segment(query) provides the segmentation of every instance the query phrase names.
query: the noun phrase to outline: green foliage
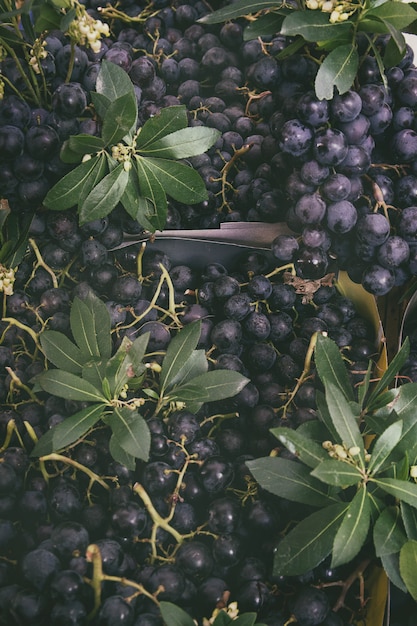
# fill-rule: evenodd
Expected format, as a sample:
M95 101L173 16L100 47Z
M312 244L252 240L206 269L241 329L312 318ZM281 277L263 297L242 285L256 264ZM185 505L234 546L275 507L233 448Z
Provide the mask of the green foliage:
M274 572L278 575L299 575L315 567L330 554L332 568L350 562L364 549L373 549L393 583L416 598L415 569L417 550L417 492L416 439L417 417L415 406L417 387L416 383L407 383L396 390L395 394L387 393L385 386L391 384L408 356L409 348L407 340L379 382L371 384L369 375L365 377L362 391L355 390L347 377L345 366L337 346L327 337L318 334L315 351L315 364L325 392L318 394L318 420L293 430L283 427L274 428L271 432L298 460L291 460L275 456L248 461L247 465L261 488L283 498L309 506L308 512L279 542L275 553ZM321 446L316 439L321 436Z
M219 400L236 395L247 383L248 379L236 372L223 370L209 371L204 351L196 349L201 331L201 321L190 324L178 332L169 344L162 364L157 388L143 388L149 370L144 362L149 335L145 333L132 341L124 337L116 352L112 354L110 316L105 305L98 297L91 295L85 300L75 298L70 310L70 322L73 341L58 331L46 330L40 336L40 345L45 356L53 366L34 378L36 391L41 390L64 399L87 402L88 406L69 417L42 436L34 447L32 456L43 456L64 449L78 441L100 421L111 429L110 448L113 458L131 469L135 468L136 459L148 460L150 441L150 434L146 421L138 409L146 403L155 402L154 415L184 406L189 410L196 410L205 402Z
M265 626L257 621L256 613L246 613L238 615L237 603L232 603L227 609L217 611L213 622L213 626ZM159 605L162 617L166 626L195 626L195 622L189 614L181 608L169 602L163 601L159 603Z
M335 87L342 94L351 88L356 77L360 61L358 52L357 37L358 33L364 34L375 55L384 79L384 67L390 67L400 61L406 51L406 43L402 32L416 20L417 12L409 3L386 0L374 0L366 3L354 2L334 6L331 13L322 11L318 8L309 8L308 3L301 0L291 3L267 0L238 0L233 3L201 18L200 22L211 24L250 15L255 16L244 30L244 38L247 40L270 35L276 32L295 38L294 43L280 53L277 58L284 58L305 44L315 44L318 51L326 53L321 63L315 82L316 96L321 99L332 99ZM374 43L377 35L388 35L389 40L383 58Z
M57 182L44 198L44 205L52 210L64 210L76 205L81 224L107 216L120 202L131 217L151 231L164 228L167 212L167 194L180 202L195 204L206 199L207 193L203 180L193 168L176 161L200 154L212 146L219 136L219 130L201 127L189 128L185 106L174 106L163 109L160 114L146 121L142 128L137 129L138 107L133 85L125 71L115 64L103 60L98 76L96 86L97 91L92 94L92 101L102 121L102 133L100 139L82 134L70 137L63 146L61 157L64 161L80 164Z

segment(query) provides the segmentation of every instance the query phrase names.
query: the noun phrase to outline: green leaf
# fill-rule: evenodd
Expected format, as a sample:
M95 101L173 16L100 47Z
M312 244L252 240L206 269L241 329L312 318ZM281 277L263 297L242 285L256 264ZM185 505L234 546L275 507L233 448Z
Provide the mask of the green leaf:
M334 426L326 401L324 394L320 390L316 390L316 402L319 416L320 420L324 425L329 433L333 441L337 441L339 436Z
M264 457L249 461L246 464L256 480L263 489L280 497L292 501L313 506L321 507L325 506L337 500L328 494L328 489L323 483L311 476L308 468L298 462L283 458L279 457Z
M290 428L281 427L275 428L270 431L290 452L300 458L300 460L311 468L315 468L319 463L328 459L328 453L324 450L322 446L300 432L299 432Z
M410 4L402 2L391 2L387 1L378 6L370 8L365 14L365 18L368 19L377 18L386 22L387 22L395 28L399 30L403 30L417 18L417 13Z
M400 552L399 563L401 577L403 579L408 591L413 598L413 599L417 601L417 579L416 575L417 563L417 541L413 540L408 540L403 546Z
M373 373L374 365L372 361L369 361L368 367L364 379L358 387L358 404L363 408L365 398L368 392L370 387L371 377Z
M83 360L89 360L95 357L107 356L100 353L96 332L97 328L95 318L87 304L79 298L75 296L70 311L70 321L71 329L74 339L80 349Z
M111 416L108 420L109 425L111 426L112 432L119 446L129 454L137 458L147 461L149 457L150 443L150 432L145 420L137 411L133 411L125 407L115 407Z
M98 389L80 377L74 374L60 370L50 370L44 372L37 377L37 381L43 390L52 395L71 400L75 400L93 402L102 402L107 403L106 399Z
M331 382L342 391L348 400L354 400L354 396L351 382L348 375L346 366L339 349L335 342L322 334L318 334L315 349L315 363L317 371L321 380Z
M327 484L344 488L351 485L354 485L360 482L362 478L361 472L354 466L341 460L331 459L321 462L310 474Z
M254 13L269 8L275 8L280 4L275 0L237 0L237 1L210 14L204 16L196 21L199 22L209 24L219 23Z
M343 518L343 520L337 532L334 540L331 567L336 567L349 562L354 559L359 552L365 542L370 524L370 519L371 507L365 486L357 491L350 504Z
M169 396L175 394L180 400L188 390L199 388L206 399L204 401L210 402L220 400L234 396L242 390L250 380L238 372L227 370L213 370L195 377L188 383L181 386L177 386L170 392Z
M386 492L398 499L407 503L417 509L417 484L411 483L393 478L379 478L373 480L377 485Z
M257 613L246 613L239 616L235 619L233 620L232 625L233 626L255 626L257 617Z
M88 308L89 308L95 329L95 333L97 340L99 355L105 359L110 358L112 350L111 331L111 321L109 312L104 302L97 296L90 293L84 301Z
M300 35L307 41L316 42L334 39L341 40L345 39L352 31L352 22L343 22L332 24L329 20L329 14L321 11L306 11L293 11L289 13L282 24L281 33L286 36L291 36Z
M146 148L142 147L138 148L139 152L145 156L173 159L181 159L199 155L203 153L211 147L217 140L221 134L217 129L201 126L199 127L188 127L171 133L156 141L153 141L147 144Z
M121 163L102 179L92 190L79 208L79 215L80 225L106 216L114 209L124 193L128 180L128 173L124 168L124 164Z
M347 402L343 393L332 383L324 380L326 401L333 425L338 434L342 442L348 449L352 447L360 447L362 460L364 455L364 449L362 436L358 424L358 416L352 410L352 406Z
M136 142L136 146L138 150L146 149L147 146L169 134L187 127L188 123L187 110L184 105L180 105L163 108L160 113L147 120L141 129Z
M173 377L170 383L170 388L176 385L180 386L190 381L197 376L205 373L208 369L208 362L206 356L205 349L194 350L191 355L176 376Z
M166 194L163 186L154 173L153 169L147 163L147 159L139 156L135 155L135 160L138 176L140 191L141 195L149 200L153 204L154 213L148 216L148 218L156 229L161 230L163 229L166 221L167 209L168 208Z
M181 608L169 602L163 601L159 602L159 607L163 621L165 622L166 626L195 626L193 618L186 612Z
M417 540L417 510L413 507L404 502L400 502L400 504L402 519L407 537L408 539L412 539Z
M114 460L123 465L128 469L132 471L136 470L136 458L132 455L128 454L119 444L117 440L113 434L109 441L109 450L110 454Z
M83 186L79 194L78 205L81 206L83 205L87 197L91 192L96 185L105 177L109 170L108 169L107 159L105 154L101 153L96 164L94 168L91 172L89 177L85 181Z
M403 544L406 542L407 538L402 524L400 506L387 506L381 513L374 524L373 537L375 548L375 552L378 557L399 552Z
M143 227L143 228L152 232L156 229L147 217L153 213L153 205L141 196L138 178L137 167L132 167L128 173L128 182L120 201L126 211L133 219L138 221Z
M105 95L101 93L95 92L91 92L91 99L98 116L103 120L109 107L111 103L111 99Z
M368 399L366 408L370 411L374 409L374 403L377 398L394 380L400 370L401 370L407 359L409 354L409 339L407 337L400 349L391 360L387 368L378 382L373 389Z
M81 373L83 362L82 354L80 349L62 333L54 330L47 330L41 334L39 338L42 350L49 361L58 368L76 374Z
M91 154L99 151L103 149L105 144L101 138L88 134L81 134L70 136L67 142L69 147L71 151L80 155Z
M93 359L84 365L82 369L82 378L92 384L96 388L101 390L109 402L111 398L105 391L105 387L103 384L105 377L106 362L102 360L97 359Z
M274 559L274 575L299 575L313 569L318 565L329 555L332 550L335 535L342 521L348 505L337 503L315 512L304 519L281 540L277 547Z
M207 197L207 190L199 173L191 167L182 163L166 159L146 157L146 162L165 189L166 194L179 202L187 204L193 204L204 201Z
M161 395L164 395L166 389L172 386L172 381L186 365L188 360L194 352L200 338L201 332L201 321L200 320L187 325L177 333L169 343L163 362L160 375Z
M337 47L326 56L320 66L315 79L315 88L316 94L319 99L332 99L334 95L334 87L341 95L351 88L357 74L359 62L359 56L356 47L352 44L345 44Z
M399 64L404 56L406 48L406 42L405 38L400 31L395 30L395 35L394 34L390 37L384 51L383 60L383 67L390 68Z
M53 429L51 428L42 435L36 443L32 450L30 454L31 457L41 457L50 454L54 452L53 443L52 439L53 439Z
M371 452L371 459L368 466L368 472L374 474L381 470L393 450L401 438L403 424L400 419L389 426L376 440Z
M100 69L96 83L96 92L103 95L112 102L127 94L134 94L134 90L133 85L126 71L119 66L109 61L102 60L100 64Z
M399 392L392 406L395 411L396 416L403 421L402 435L395 451L399 455L407 453L412 461L417 455L417 412L415 408L417 400L417 383L408 383L399 387Z
M129 131L136 125L137 115L137 101L134 93L126 93L110 103L103 120L102 129L102 137L103 141L106 146L113 145L122 140Z
M89 177L95 166L99 157L97 155L86 161L83 162L58 181L49 191L43 201L44 206L52 210L64 210L77 205L81 191L86 181Z
M399 558L399 553L395 554L385 555L381 556L381 562L391 582L395 585L405 593L408 592L400 573Z
M143 361L145 355L149 340L150 333L146 332L135 339L129 349L129 356L131 360L132 364L132 368L136 376L138 376L142 374L144 370L144 366Z
M244 41L246 41L260 37L269 36L281 31L282 23L286 13L277 11L271 11L263 15L260 15L257 19L249 23L244 30Z
M215 619L214 626L228 626L232 625L233 626L233 619L228 615L226 611L222 610L217 614L217 615Z
M52 428L52 442L54 451L63 449L75 442L82 437L100 420L106 408L104 404L94 404L68 417L62 422Z

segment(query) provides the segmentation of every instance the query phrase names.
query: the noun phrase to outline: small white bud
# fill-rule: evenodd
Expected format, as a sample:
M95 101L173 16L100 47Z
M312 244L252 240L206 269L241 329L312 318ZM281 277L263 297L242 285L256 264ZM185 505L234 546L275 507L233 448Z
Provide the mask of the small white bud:
M349 454L352 456L356 456L360 454L360 450L359 446L354 446L349 449Z
M415 465L414 465L410 467L410 477L415 479L416 477L417 479L417 466Z

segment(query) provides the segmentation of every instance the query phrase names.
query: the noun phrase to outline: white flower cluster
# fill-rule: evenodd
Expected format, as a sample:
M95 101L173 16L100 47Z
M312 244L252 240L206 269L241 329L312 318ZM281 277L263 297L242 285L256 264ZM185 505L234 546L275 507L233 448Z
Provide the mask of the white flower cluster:
M132 164L131 159L132 153L131 146L127 146L121 143L117 143L119 144L112 146L112 157L118 161L123 163L124 168L127 172L132 168Z
M343 445L339 444L334 444L330 441L322 441L322 446L328 453L331 458L338 460L350 462L354 461L356 457L360 454L360 448L357 446L353 446L348 448ZM371 458L370 454L366 452L365 455L365 461L369 462Z
M320 10L323 12L330 14L329 20L332 23L342 22L348 20L351 15L359 8L359 4L357 2L334 0L306 0L306 8L313 10Z
M203 621L203 626L209 626L213 624L217 616L221 611L226 613L233 621L238 617L239 613L238 606L237 602L231 602L226 608L222 609L215 609L210 619L209 620L205 619Z
M47 52L45 48L46 42L39 39L36 39L34 43L33 47L30 51L30 57L29 62L32 68L36 74L41 74L41 69L39 65L39 61L47 57Z
M110 32L108 24L104 23L100 20L96 20L90 16L82 6L77 4L76 7L76 16L69 26L68 32L71 38L75 40L81 45L88 45L96 53L100 52L101 45L100 40L102 36L108 37L110 36Z
M3 292L7 296L13 294L13 286L15 279L15 270L10 268L5 267L4 265L0 264L0 292Z

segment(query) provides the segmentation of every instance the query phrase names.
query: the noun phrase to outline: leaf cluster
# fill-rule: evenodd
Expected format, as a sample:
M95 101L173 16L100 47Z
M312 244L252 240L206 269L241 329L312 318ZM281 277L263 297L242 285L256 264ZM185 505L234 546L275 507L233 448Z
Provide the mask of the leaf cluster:
M309 513L279 542L274 559L274 572L279 575L299 575L314 568L330 554L332 568L350 562L365 548L372 548L392 582L417 598L417 587L415 579L415 560L417 552L417 485L414 480L414 469L417 459L417 415L415 409L417 383L408 383L393 389L389 388L408 356L409 346L407 340L378 382L371 383L372 364L357 392L352 385L337 345L327 337L318 334L315 352L315 363L324 390L317 392L318 419L302 425L295 430L284 427L274 428L271 432L294 456L294 460L275 456L249 461L247 465L261 487L277 496L309 506Z
M200 18L200 22L212 24L250 15L253 17L244 31L245 40L272 35L279 32L283 35L295 38L293 42L279 54L277 58L283 58L297 52L307 44L315 44L320 53L325 52L315 80L315 89L318 99L332 99L335 87L341 95L351 88L357 75L360 62L357 39L358 35L365 37L369 48L374 54L379 66L382 78L384 78L384 69L396 65L405 54L406 42L402 32L417 20L417 12L410 4L399 1L379 0L345 3L344 11L352 11L347 20L331 22L328 13L317 10L308 9L303 1L288 3L272 0L237 0L237 1L206 16ZM381 35L386 35L389 41L382 56L376 43L376 38Z
M15 213L12 213L7 204L0 207L0 262L3 266L14 269L19 265L26 253L27 249L29 228L31 220L31 215L23 219Z
M79 164L55 184L44 199L44 205L52 210L64 210L77 205L80 224L105 217L120 203L131 217L151 232L164 227L167 215L167 196L185 204L193 204L205 200L208 194L203 181L197 171L181 160L203 153L215 143L220 133L215 129L200 127L188 127L186 106L173 106L162 109L161 113L147 120L142 127L137 128L138 120L138 105L133 85L127 73L120 67L110 62L102 61L96 84L96 91L91 93L91 99L95 110L101 121L101 137L81 133L70 137L65 143L61 151L61 159L65 162Z
M34 447L32 456L42 456L67 448L77 442L100 421L111 429L110 450L113 458L130 469L134 469L137 458L147 460L150 446L150 433L145 419L138 410L146 401L155 403L154 415L158 415L168 407L186 406L192 412L198 411L204 402L219 400L236 395L247 383L248 379L236 372L219 370L209 371L205 351L196 349L201 333L201 321L193 323L180 330L170 342L162 364L157 388L144 384L149 371L144 361L149 337L148 333L138 336L133 342L125 337L112 355L111 324L107 306L96 296L90 295L84 300L75 297L70 310L70 323L73 341L59 331L47 330L40 335L40 345L46 357L54 367L46 370L34 378L36 392L41 390L61 398L88 403L87 407L70 416L43 435Z
M195 626L195 622L189 614L181 608L169 602L162 601L159 605L162 617L166 626ZM233 618L225 610L221 610L217 614L213 622L211 622L213 626L265 626L257 621L257 617L256 613L243 613Z

